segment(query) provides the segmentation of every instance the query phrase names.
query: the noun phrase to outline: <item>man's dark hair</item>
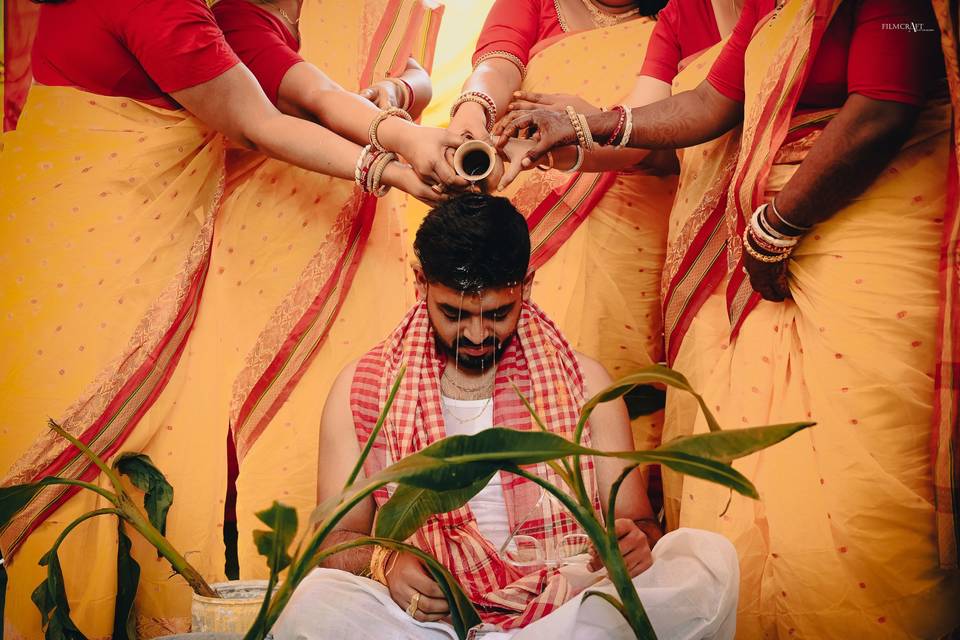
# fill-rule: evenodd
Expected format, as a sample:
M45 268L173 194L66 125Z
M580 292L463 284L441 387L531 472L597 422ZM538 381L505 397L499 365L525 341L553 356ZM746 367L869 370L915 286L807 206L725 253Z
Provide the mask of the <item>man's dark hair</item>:
M471 193L455 197L431 210L422 223L416 234L414 249L427 280L461 291L470 291L516 285L524 280L530 260L530 240L528 227L525 219L507 198Z

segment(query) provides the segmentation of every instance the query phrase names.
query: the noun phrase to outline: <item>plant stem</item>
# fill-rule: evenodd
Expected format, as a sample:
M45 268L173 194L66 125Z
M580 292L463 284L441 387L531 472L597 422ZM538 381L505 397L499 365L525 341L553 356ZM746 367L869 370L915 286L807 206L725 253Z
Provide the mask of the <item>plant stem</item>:
M624 560L614 537L612 546L608 543L604 545L605 549L598 549L608 573L608 577L613 584L619 596L623 606L621 610L638 640L656 640L657 636L652 626L627 569Z
M118 475L94 452L84 443L61 427L58 423L51 419L48 422L48 426L80 450L82 454L86 457L104 473L110 481L114 488L117 494L123 493L122 483Z
M96 493L108 500L112 504L119 506L119 498L113 493L106 489L92 483L66 478L62 478L54 476L49 476L51 479L47 481L52 485L57 484L76 486L87 489Z
M122 492L119 506L125 519L168 561L173 569L185 579L195 593L201 596L216 598L220 596L208 583L199 572L194 568L152 524L146 516L126 494Z

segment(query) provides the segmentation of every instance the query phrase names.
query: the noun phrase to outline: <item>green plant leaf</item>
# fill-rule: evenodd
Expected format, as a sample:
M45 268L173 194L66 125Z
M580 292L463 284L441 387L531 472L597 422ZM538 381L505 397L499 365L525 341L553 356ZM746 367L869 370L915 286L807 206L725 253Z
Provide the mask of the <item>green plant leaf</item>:
M587 401L582 410L576 440L579 441L579 433L593 411L598 404L619 398L639 385L661 384L682 390L694 396L699 405L711 432L720 431L720 426L710 411L702 397L693 389L685 377L680 373L662 365L651 365L629 376L619 379Z
M479 478L473 483L464 488L445 491L438 491L401 484L386 503L377 511L375 533L377 537L405 540L424 524L430 516L455 510L464 505L489 483L495 472Z
M755 486L744 476L728 464L708 458L694 455L679 451L662 451L658 449L647 451L633 451L615 452L600 454L622 459L629 460L642 464L660 464L680 473L709 481L732 489L748 497L759 500L759 495Z
M253 531L254 541L259 553L265 557L270 571L275 574L280 572L291 564L292 559L288 551L298 528L298 520L296 510L275 500L271 507L255 514L259 520L270 527L270 531L258 530Z
M116 496L107 490L89 483L51 476L32 483L0 487L0 527L5 527L22 509L28 505L41 490L51 485L77 486L91 490L105 497L114 504L118 503Z
M681 452L727 463L774 445L802 430L814 426L815 422L797 422L791 423L722 431L681 437L660 446L655 450L662 452Z
M140 566L133 558L131 554L131 540L125 533L123 521L118 519L117 583L117 591L115 601L114 626L112 640L137 640L135 618L133 610L140 574Z
M318 558L318 561L347 549L374 544L390 549L415 555L426 567L443 592L444 596L450 607L450 619L458 638L465 640L470 629L482 622L473 605L452 573L434 558L418 548L406 543L379 537L361 537L324 549Z
M114 463L114 468L122 474L128 476L133 485L144 492L144 506L151 524L165 536L167 513L173 501L173 488L166 479L164 475L153 463L148 455L136 453L127 453L121 455Z
M70 617L70 611L64 584L62 571L57 553L58 544L40 558L39 565L47 567L47 576L33 592L31 598L34 603L40 611L46 640L86 640L86 638L73 622Z

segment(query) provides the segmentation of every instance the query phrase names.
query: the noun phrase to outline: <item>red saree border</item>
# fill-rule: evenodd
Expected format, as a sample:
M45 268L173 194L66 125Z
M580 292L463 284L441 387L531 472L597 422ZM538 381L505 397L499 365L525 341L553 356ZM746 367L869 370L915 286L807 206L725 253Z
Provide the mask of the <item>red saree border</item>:
M335 266L308 307L295 324L270 362L246 395L236 416L230 421L237 448L238 460L242 461L302 378L323 343L348 293L354 276L359 266L365 245L370 233L376 212L377 200L371 196L364 196L354 217L346 244Z
M577 173L568 183L552 191L537 207L527 220L531 238L531 256L529 269L530 273L543 266L573 234L616 181L618 175L615 171L596 174Z
M805 21L811 19L810 38L807 48L803 52L801 39L807 27L800 27L800 32L795 34L791 49L786 55L781 65L770 65L766 73L778 67L783 70L794 69L799 73L780 73L755 122L744 122L744 140L748 154L739 161L730 198L735 219L728 222L731 234L737 237L730 246L730 279L726 293L728 314L731 327L731 339L736 337L745 318L761 299L751 286L748 278L743 272L739 239L753 210L762 200L767 178L775 160L776 152L785 140L790 129L790 122L811 69L824 34L841 0L809 0L809 14L798 16ZM746 131L758 132L771 127L769 146L763 149L747 140ZM742 190L745 180L752 175L752 167L756 167L756 174L749 196L749 202L744 202ZM761 160L754 160L760 152L764 154Z
M206 253L194 273L185 299L173 322L160 341L141 365L119 390L96 421L80 435L79 439L92 448L103 458L108 458L117 452L165 388L176 368L196 320L211 256L212 236L208 240ZM79 487L48 487L37 494L0 533L0 544L8 563L25 539L41 525L43 521L79 491ZM73 446L69 446L32 478L33 482L49 476L70 477L91 482L101 472ZM106 443L97 442L105 433L110 437Z
M949 161L946 208L944 215L939 280L941 305L937 328L937 359L934 376L934 397L931 436L932 467L934 482L935 513L940 567L946 569L960 569L960 465L957 460L960 437L960 309L960 183L960 149L957 145L957 133L960 128L960 54L958 50L957 16L950 8L956 8L956 2L933 0L933 6L941 31L941 41L953 109L953 126L951 134L952 154Z

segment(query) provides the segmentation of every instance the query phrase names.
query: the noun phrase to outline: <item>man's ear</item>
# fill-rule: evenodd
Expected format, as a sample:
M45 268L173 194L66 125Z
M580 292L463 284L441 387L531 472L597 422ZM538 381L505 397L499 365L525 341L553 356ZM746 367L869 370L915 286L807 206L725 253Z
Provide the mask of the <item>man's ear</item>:
M535 275L535 272L530 272L525 278L523 282L522 289L522 299L524 302L528 302L532 293L532 288Z
M413 266L415 278L415 286L418 300L425 300L427 292L428 282L422 268L418 264Z

